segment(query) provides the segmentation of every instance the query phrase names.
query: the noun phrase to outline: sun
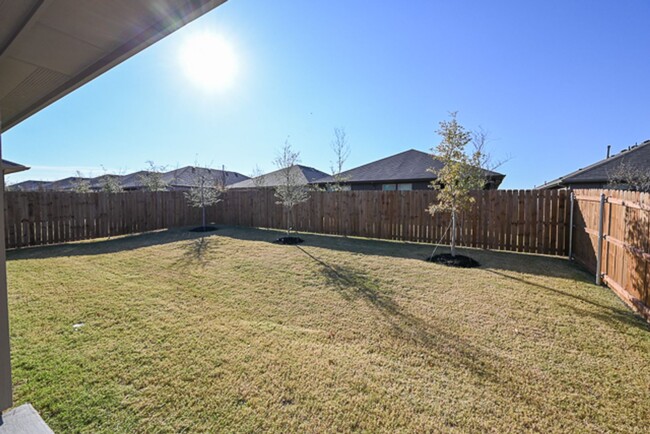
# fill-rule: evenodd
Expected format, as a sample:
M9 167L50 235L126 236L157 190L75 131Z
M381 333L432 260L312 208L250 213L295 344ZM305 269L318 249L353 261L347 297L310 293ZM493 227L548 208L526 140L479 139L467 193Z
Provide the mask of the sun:
M188 79L196 86L209 91L225 90L231 86L235 80L238 68L236 56L231 46L222 36L207 31L190 35L181 45L179 59L182 70Z

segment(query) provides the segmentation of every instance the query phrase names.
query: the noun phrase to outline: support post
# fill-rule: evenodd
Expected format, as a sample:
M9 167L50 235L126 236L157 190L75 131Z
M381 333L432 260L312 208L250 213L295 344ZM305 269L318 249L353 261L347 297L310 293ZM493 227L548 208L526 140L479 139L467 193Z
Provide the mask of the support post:
M575 195L573 191L570 191L570 212L569 235L569 240L568 259L573 261L573 243L574 221L574 213Z
M606 198L605 194L601 192L600 199L600 207L599 214L598 233L597 254L596 277L596 284L601 286L601 281L602 251L602 247L604 235L603 233L604 227L604 214Z
M4 202L5 198L4 171L4 167L0 167L0 274L0 413L12 406L12 384L10 354L10 344L7 283L6 274L6 261L5 232L4 228L5 224ZM0 120L0 161L2 156L1 119Z

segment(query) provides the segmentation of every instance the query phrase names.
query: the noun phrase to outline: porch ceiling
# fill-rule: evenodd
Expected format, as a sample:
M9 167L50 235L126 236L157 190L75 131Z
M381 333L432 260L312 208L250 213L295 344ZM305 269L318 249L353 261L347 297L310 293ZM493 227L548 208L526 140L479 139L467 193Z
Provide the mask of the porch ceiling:
M28 117L191 21L225 2L224 0L0 0L0 106L1 132L9 129Z

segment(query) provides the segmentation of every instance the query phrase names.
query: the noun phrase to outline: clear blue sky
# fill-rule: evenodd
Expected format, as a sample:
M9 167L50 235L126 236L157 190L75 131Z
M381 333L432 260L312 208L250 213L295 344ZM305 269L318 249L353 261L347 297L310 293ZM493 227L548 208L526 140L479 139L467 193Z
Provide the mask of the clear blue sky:
M492 134L491 152L497 157L513 157L501 170L507 175L503 188L529 188L603 158L608 143L616 151L650 137L650 33L646 31L650 10L649 0L602 1L590 0L488 1L478 0L381 2L366 0L273 0L232 0L10 130L3 137L5 158L35 167L31 171L8 177L9 183L25 179L54 179L72 175L78 169L88 174L102 174L100 166L125 172L143 169L147 160L172 168L197 162L249 174L256 164L266 171L286 138L301 152L301 163L327 171L333 158L329 147L334 127L345 127L352 149L348 168L412 148L426 150L438 144L437 125L453 109L467 128L483 127ZM179 66L179 47L191 34L208 29L229 42L239 62L238 73L231 88L209 93L190 82Z

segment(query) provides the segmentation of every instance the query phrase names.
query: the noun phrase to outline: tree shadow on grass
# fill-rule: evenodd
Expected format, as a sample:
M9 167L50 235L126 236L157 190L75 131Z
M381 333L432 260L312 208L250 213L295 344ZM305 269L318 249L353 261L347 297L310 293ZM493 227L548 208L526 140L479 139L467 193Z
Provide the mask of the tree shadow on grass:
M459 253L476 259L481 265L480 269L496 269L526 274L564 278L586 282L591 282L591 276L581 268L575 267L567 258L473 248L458 248ZM305 240L304 245L358 254L382 256L425 261L431 254L436 246L432 244L338 236L320 234L300 233L300 237ZM226 227L221 230L219 235L248 241L271 242L284 233L277 230L252 228ZM444 253L449 251L449 246L439 245L436 253ZM435 266L433 263L427 266Z
M604 305L582 296L565 291L518 277L494 270L488 269L487 271L500 277L508 279L546 291L551 292L559 296L590 305L592 309L581 309L574 304L560 303L562 306L570 308L576 313L578 317L585 316L590 316L597 320L605 322L615 326L622 323L631 326L640 328L650 332L650 325L637 316L633 314L631 310L624 305L621 300L620 307L616 307ZM605 288L599 288L603 290L608 290Z
M61 257L84 256L108 254L167 244L185 240L195 240L201 238L205 234L188 232L188 228L174 228L176 229L163 230L132 235L118 236L113 238L81 241L62 244L42 246L26 247L7 251L7 260L38 259Z
M295 246L318 265L321 273L328 285L336 290L345 300L352 301L361 300L374 309L381 317L397 339L415 343L419 346L426 348L427 353L437 358L441 358L443 363L469 370L478 378L497 384L504 385L511 380L503 378L503 372L496 368L499 362L495 354L490 354L458 335L448 331L448 327L434 324L434 319L426 321L409 312L397 303L392 297L390 291L385 290L380 283L364 272L351 267L327 263L301 247Z
M182 267L195 266L197 265L205 267L209 261L209 255L210 249L214 246L215 242L214 239L202 236L201 237L188 241L182 248L182 254L175 264Z

